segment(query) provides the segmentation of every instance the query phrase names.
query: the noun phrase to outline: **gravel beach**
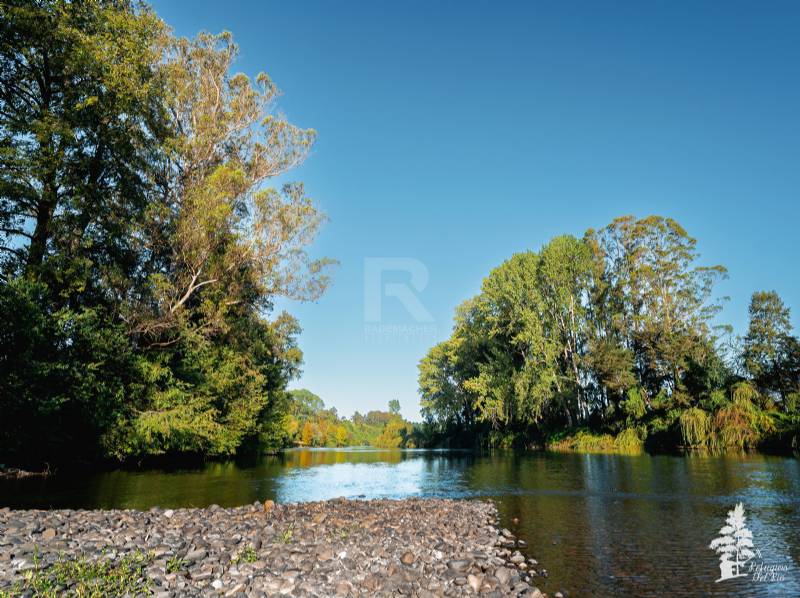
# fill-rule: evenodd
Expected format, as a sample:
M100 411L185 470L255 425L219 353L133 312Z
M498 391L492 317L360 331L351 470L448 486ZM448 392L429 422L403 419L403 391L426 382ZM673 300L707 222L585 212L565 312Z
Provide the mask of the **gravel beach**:
M534 585L537 563L517 550L525 544L498 526L497 510L491 502L429 499L382 500L336 500L293 504L258 503L234 508L209 507L201 509L101 510L0 510L0 590L25 595L24 580L34 570L45 576L55 562L73 559L114 561L135 555L141 562L141 583L154 596L374 596L456 596L478 594L489 596L544 596Z

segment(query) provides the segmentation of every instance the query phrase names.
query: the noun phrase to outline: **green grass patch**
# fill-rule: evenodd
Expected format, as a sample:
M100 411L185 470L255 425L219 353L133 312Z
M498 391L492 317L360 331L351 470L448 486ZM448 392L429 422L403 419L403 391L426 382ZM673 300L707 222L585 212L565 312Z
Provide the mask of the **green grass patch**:
M237 564L241 562L252 563L258 560L258 553L252 545L248 545L239 550L239 551L231 560L232 564Z
M187 562L183 559L176 556L173 556L167 560L165 569L167 573L177 573L181 571L186 568Z
M102 598L113 596L148 594L149 582L145 570L151 559L148 555L138 551L114 560L93 561L83 557L69 559L62 557L51 566L43 566L38 556L34 556L34 568L22 574L22 578L14 583L10 590L0 590L0 598L15 598L22 595L37 598L71 597L80 598Z

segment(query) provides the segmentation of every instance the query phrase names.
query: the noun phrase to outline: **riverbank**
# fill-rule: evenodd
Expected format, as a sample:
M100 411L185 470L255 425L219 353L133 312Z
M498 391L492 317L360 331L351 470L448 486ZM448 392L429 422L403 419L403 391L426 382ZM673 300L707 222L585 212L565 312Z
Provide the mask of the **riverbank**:
M509 531L499 528L496 508L491 502L429 499L383 500L336 500L291 504L260 503L234 508L123 510L0 510L0 594L22 595L36 583L57 593L71 584L102 583L118 592L136 594L147 589L157 596L244 596L248 598L281 594L296 596L454 596L480 593L490 596L543 596L534 586L536 563L516 550L525 543L515 539Z

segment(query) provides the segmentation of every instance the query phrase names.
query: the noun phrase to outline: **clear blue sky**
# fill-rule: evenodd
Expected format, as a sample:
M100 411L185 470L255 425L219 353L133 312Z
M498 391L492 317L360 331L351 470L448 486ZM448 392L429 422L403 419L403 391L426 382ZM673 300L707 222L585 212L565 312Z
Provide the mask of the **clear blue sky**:
M309 388L344 414L384 407L391 398L400 399L405 417L419 418L415 367L430 345L449 336L454 306L477 292L483 276L513 253L538 247L554 235L599 227L621 214L660 214L677 218L697 240L705 262L727 265L731 278L719 287L720 294L732 296L721 317L742 331L752 291L775 288L793 310L794 325L800 324L800 284L798 277L800 191L800 3L737 1L528 2L524 3L368 1L271 2L159 0L154 8L181 35L230 29L242 49L238 69L250 74L266 70L284 92L278 107L293 123L317 129L320 138L309 160L290 177L302 181L330 218L312 253L340 259L334 285L317 304L283 304L303 325L304 375L292 386ZM433 321L420 323L422 311L407 308L383 283L408 285L411 270L386 272L378 289L382 301L380 323L365 322L365 258L414 258L428 271L427 285L416 296Z

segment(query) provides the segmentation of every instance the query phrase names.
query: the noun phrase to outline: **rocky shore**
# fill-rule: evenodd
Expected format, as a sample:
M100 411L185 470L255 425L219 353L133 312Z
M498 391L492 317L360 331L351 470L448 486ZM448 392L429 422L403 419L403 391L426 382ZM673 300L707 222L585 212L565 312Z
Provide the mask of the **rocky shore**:
M228 597L295 596L457 596L479 594L490 596L544 596L534 585L537 563L517 550L524 545L507 530L499 528L496 508L491 502L423 499L361 501L340 499L328 501L293 504L258 503L236 508L173 509L87 511L79 510L0 510L0 595L32 595L33 580L41 579L58 594L75 588L75 580L49 573L74 559L109 567L118 561L138 563L132 574L139 594L161 596L224 596ZM86 571L86 566L68 569Z

